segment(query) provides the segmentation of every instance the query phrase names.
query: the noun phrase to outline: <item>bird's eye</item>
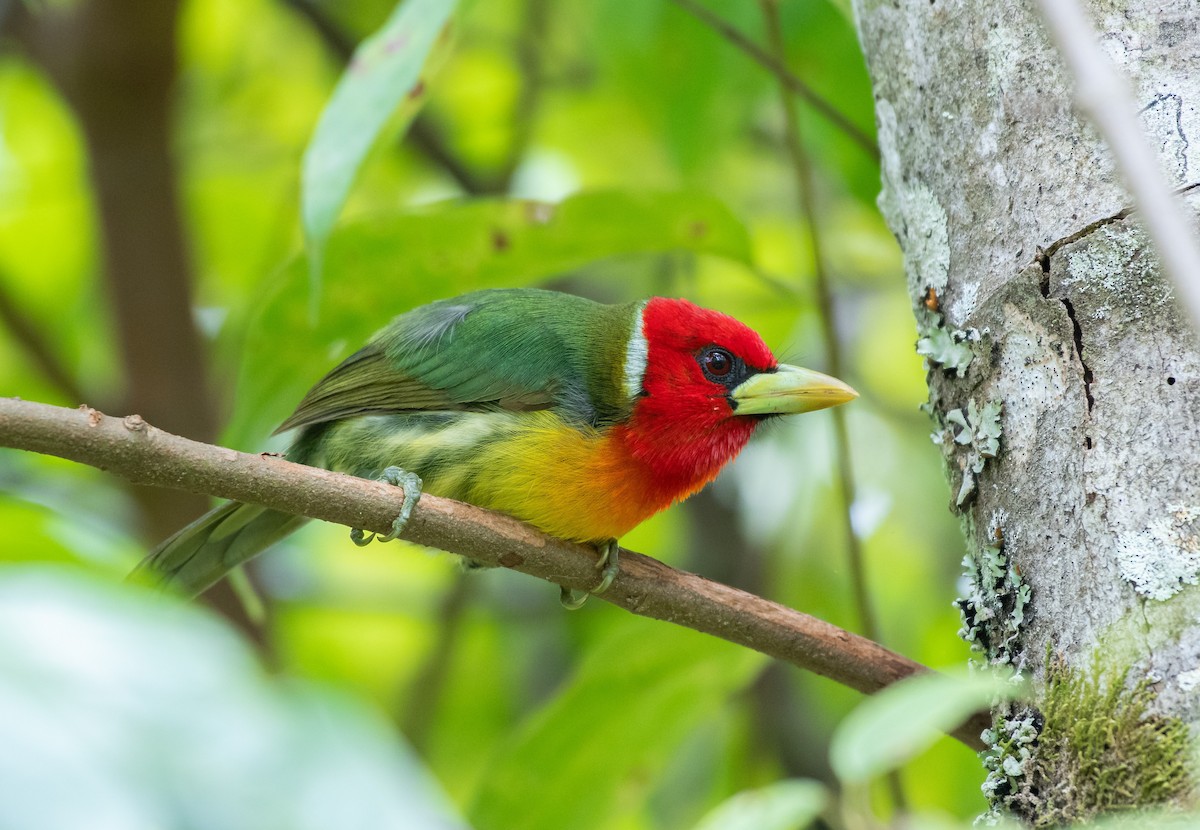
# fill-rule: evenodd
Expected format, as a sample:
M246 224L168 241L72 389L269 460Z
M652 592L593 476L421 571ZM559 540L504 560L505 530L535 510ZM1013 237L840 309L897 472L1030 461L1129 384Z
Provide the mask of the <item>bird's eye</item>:
M734 366L734 359L730 353L722 349L714 348L704 352L701 359L705 373L713 378L723 378L729 375Z

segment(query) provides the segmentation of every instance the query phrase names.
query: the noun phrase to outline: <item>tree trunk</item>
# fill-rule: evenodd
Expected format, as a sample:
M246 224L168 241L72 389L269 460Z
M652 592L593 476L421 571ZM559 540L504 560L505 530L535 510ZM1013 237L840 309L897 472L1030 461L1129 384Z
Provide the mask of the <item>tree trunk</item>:
M1200 362L1195 335L1178 306L1104 144L1071 106L1072 84L1030 1L964 4L961 0L853 0L873 83L884 176L880 206L903 250L908 285L929 370L930 410L951 483L951 508L963 517L971 591L961 601L965 634L991 663L1009 663L1039 680L1033 709L1000 713L985 789L997 803L1038 824L1082 817L1125 805L1111 792L1090 792L1079 767L1089 754L1133 783L1125 802L1173 801L1187 788L1186 771L1173 761L1196 717L1200 677L1200 429ZM1085 4L1108 54L1131 80L1141 122L1174 186L1184 188L1200 178L1200 112L1200 28L1188 2L1093 0ZM1063 722L1090 718L1120 727L1106 744L1091 745L1062 731ZM1166 768L1169 785L1157 790L1145 782ZM1126 758L1136 744L1146 757L1141 761Z

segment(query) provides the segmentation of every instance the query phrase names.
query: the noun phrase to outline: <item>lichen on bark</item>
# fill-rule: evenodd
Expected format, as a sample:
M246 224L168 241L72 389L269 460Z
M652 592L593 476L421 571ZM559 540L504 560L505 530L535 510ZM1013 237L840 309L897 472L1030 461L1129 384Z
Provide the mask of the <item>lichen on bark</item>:
M990 531L992 542L973 553L969 552L963 560L966 595L955 602L961 613L963 624L958 634L969 643L981 667L1011 666L1020 672L1022 648L1021 636L1025 610L1031 600L1031 589L1005 551L1001 519L997 517Z

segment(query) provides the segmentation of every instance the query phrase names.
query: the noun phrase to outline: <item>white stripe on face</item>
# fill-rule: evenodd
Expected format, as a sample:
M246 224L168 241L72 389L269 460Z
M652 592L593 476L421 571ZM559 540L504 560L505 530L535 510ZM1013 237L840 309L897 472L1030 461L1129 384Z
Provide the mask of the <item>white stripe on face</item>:
M628 400L633 401L640 395L647 365L648 351L648 346L644 331L644 313L647 303L643 302L637 307L632 332L627 346L624 376L624 389Z

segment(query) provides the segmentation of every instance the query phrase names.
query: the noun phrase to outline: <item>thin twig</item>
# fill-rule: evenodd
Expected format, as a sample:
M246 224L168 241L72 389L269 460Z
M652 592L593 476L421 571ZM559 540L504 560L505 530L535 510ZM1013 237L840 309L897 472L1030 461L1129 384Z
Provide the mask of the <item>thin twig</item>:
M72 374L60 359L50 340L44 336L32 318L20 307L15 298L9 292L4 280L0 278L0 321L49 383L53 386L70 402L82 402L86 396L76 382Z
M832 104L827 101L793 73L780 59L766 51L738 29L695 0L673 0L676 4L707 25L718 34L774 75L789 91L798 95L869 154L875 161L879 160L879 150L875 141Z
M16 4L16 0L0 0L0 35L4 32L5 26L8 21L10 13Z
M174 436L150 426L137 415L117 419L85 407L74 410L0 397L0 446L49 454L96 466L135 483L190 490L381 533L388 533L404 499L400 488L261 455L247 454ZM675 569L644 555L622 550L620 573L600 599L646 617L667 621L724 639L827 677L867 694L929 669L860 636L760 597ZM596 585L596 550L553 538L515 519L476 507L426 494L414 510L402 536L409 541L453 552L490 566L510 568L570 588L586 590ZM979 732L990 722L983 712L952 733L965 744L980 750Z
M843 363L837 330L831 284L824 257L811 165L803 143L798 111L786 87L781 83L780 90L785 116L785 136L796 179L797 195L804 223L809 231L821 330L830 371L835 376L842 376ZM871 602L862 545L853 525L852 509L856 496L848 431L844 412L836 410L831 413L833 417L839 495L842 505L841 515L854 598L863 634L873 641L879 641L878 623ZM786 49L778 0L761 0L770 48L780 62L786 61ZM905 811L907 802L899 770L890 773L887 778L894 805L898 810Z
M406 134L412 145L429 160L445 171L467 194L476 195L498 192L496 182L481 176L464 163L451 151L442 134L427 113L422 112L417 115ZM311 0L281 0L284 4L305 19L317 34L330 52L343 64L349 64L358 43L319 5Z
M460 571L454 583L444 597L435 626L437 634L432 650L410 687L409 699L401 724L403 731L413 748L420 753L424 751L449 672L455 651L461 638L473 582L465 573Z
M1104 138L1129 188L1159 255L1163 269L1172 280L1196 330L1200 332L1200 244L1167 184L1157 158L1138 125L1135 115L1136 110L1127 83L1100 49L1096 32L1076 0L1037 0L1042 14L1076 84L1076 99Z
M809 233L812 248L816 294L828 367L833 376L841 376L843 367L840 342L837 334L833 297L822 249L822 241L815 202L811 167L803 144L796 107L786 88L781 83L781 98L785 113L785 138L795 175L797 192L803 219ZM870 639L879 640L878 627L870 600L861 545L852 523L851 510L855 497L850 446L844 412L835 408L831 413L834 419L835 445L838 469L839 493L843 506L842 514L855 601L863 634ZM772 50L781 60L785 50L777 0L763 0L762 5Z
M514 56L522 81L514 107L513 120L513 136L506 159L497 178L497 192L508 192L515 173L531 142L541 102L544 83L544 71L542 58L552 5L548 0L526 0L524 24L516 40Z
M429 161L438 166L451 177L467 195L482 195L503 192L497 182L480 174L466 164L450 150L440 128L428 114L422 112L413 122L406 135L413 147Z
M344 64L348 64L353 56L357 43L332 17L327 14L324 8L312 0L283 0L284 4L302 16L315 31L329 50Z

